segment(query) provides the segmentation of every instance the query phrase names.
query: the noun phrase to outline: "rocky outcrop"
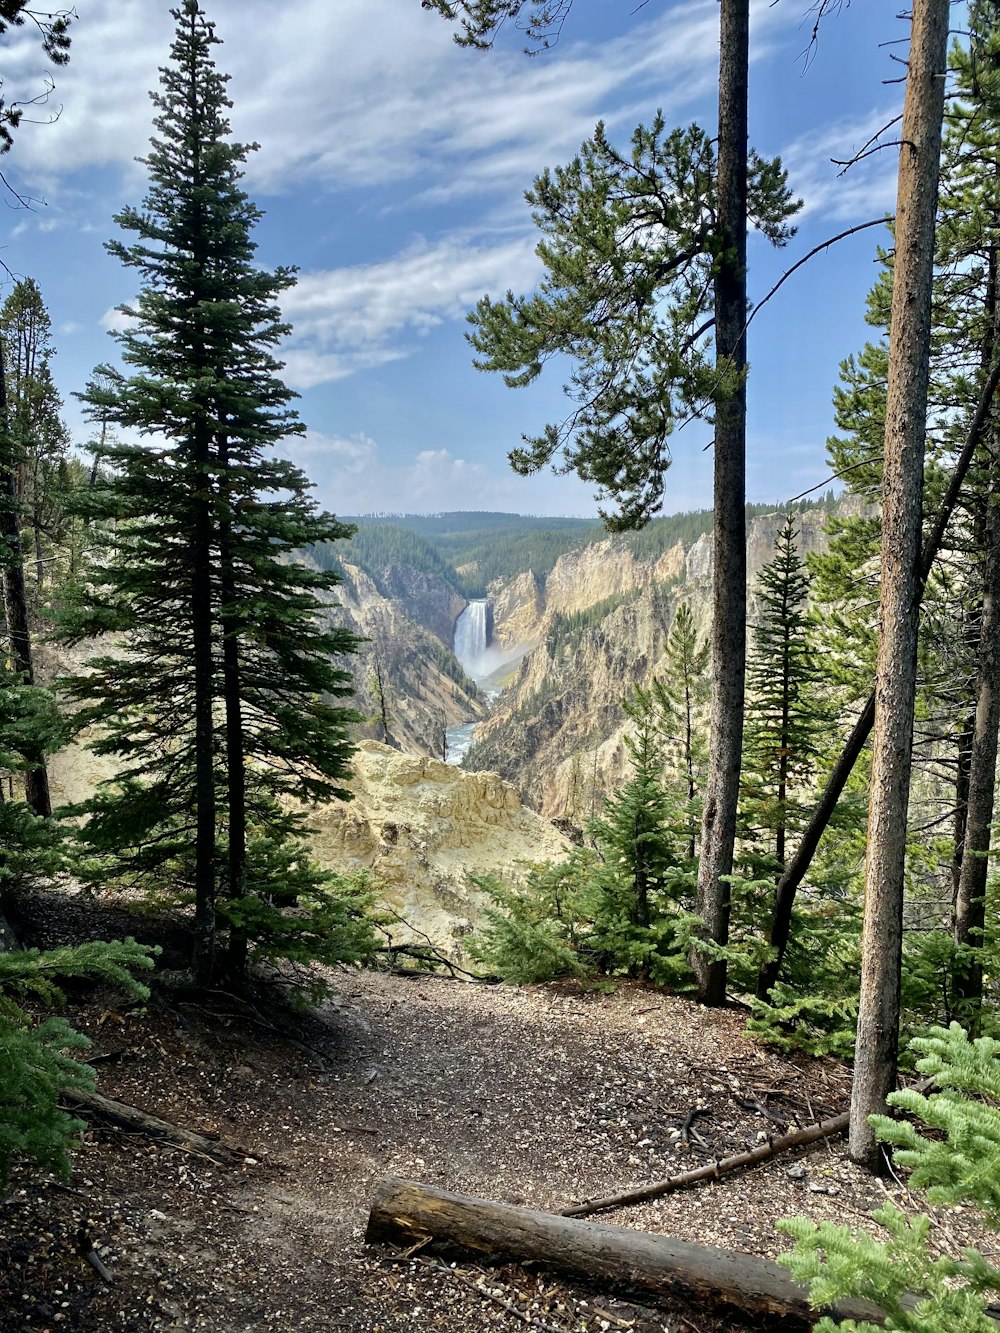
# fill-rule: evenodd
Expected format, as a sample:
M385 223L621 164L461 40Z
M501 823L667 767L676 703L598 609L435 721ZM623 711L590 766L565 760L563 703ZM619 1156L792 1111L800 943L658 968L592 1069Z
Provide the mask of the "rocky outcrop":
M622 698L632 683L647 683L652 675L662 672L662 657L682 588L674 583L651 583L627 593L619 604L610 608L593 623L575 623L557 614L550 616L544 639L523 660L515 682L499 699L490 718L477 728L475 743L466 759L466 766L494 768L512 783L536 809L549 818L565 817L575 824L583 823L599 810L604 792L620 785L628 770Z
M375 582L381 596L400 603L408 617L433 634L449 651L452 647L455 621L468 603L453 589L430 574L406 564L392 564L377 572Z
M551 823L524 806L516 790L495 773L468 773L435 759L401 754L383 745L366 740L354 755L350 802L335 802L309 814L312 850L321 864L338 871L350 866L372 870L380 899L404 922L425 933L453 954L460 951L460 939L481 920L485 897L468 883L470 874L495 872L507 878L523 876L525 864L562 857L570 843ZM408 930L400 924L397 934L404 938Z
M531 571L525 571L506 584L496 586L491 600L494 640L506 649L527 644L537 637L545 608L545 579Z

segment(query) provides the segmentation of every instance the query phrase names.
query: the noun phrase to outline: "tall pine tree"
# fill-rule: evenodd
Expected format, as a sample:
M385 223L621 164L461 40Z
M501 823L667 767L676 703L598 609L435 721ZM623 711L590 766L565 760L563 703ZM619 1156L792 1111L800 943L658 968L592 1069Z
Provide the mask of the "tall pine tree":
M818 673L808 628L806 606L810 580L797 549L794 519L788 514L776 538L774 559L759 571L756 588L758 608L750 655L748 719L743 772L744 817L756 833L771 840L765 867L779 881L785 866L788 834L801 824L805 812L794 798L814 775L825 719L817 700ZM775 957L762 967L758 992L765 997L774 981L789 937L792 903L776 892L768 940Z
M118 521L65 619L70 638L111 632L121 647L96 659L71 684L80 723L100 728L94 748L119 757L122 775L91 802L85 831L99 874L116 873L159 889L175 884L195 895L195 976L205 982L218 972L217 935L220 922L228 926L228 971L238 979L244 971L250 938L277 937L282 951L328 957L347 947L351 916L301 858L301 823L278 802L289 794L313 800L341 795L350 751L345 728L354 715L335 702L347 693L348 676L334 661L355 646L354 636L329 624L322 595L339 580L294 558L304 547L351 534L335 517L317 512L302 472L274 454L274 445L302 431L273 350L284 333L276 298L295 281L290 270L265 271L254 263L253 228L261 214L239 185L250 146L231 141L225 83L211 56L218 39L197 0L173 10L177 31L159 91L151 94L158 115L146 165L151 183L142 209L126 208L115 219L135 242L112 241L107 248L142 280L126 329L116 335L131 374L99 373L84 396L95 413L145 440L106 446L111 472L83 501L92 515ZM297 903L294 918L280 909Z

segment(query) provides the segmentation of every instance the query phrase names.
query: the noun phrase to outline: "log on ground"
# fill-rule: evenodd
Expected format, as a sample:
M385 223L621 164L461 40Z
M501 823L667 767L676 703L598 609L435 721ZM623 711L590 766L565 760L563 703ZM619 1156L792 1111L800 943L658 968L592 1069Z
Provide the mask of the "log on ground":
M455 1247L499 1258L535 1261L575 1278L654 1295L676 1297L742 1315L762 1330L808 1329L826 1312L837 1318L883 1322L880 1310L865 1301L843 1302L827 1311L810 1308L806 1291L775 1263L750 1255L699 1245L666 1236L643 1233L456 1194L390 1177L380 1183L372 1201L365 1241L403 1245L428 1237Z
M90 1119L95 1119L133 1133L137 1133L191 1152L197 1153L222 1163L232 1163L244 1160L244 1151L195 1131L173 1123L129 1105L108 1098L98 1093L77 1089L67 1095L66 1106Z

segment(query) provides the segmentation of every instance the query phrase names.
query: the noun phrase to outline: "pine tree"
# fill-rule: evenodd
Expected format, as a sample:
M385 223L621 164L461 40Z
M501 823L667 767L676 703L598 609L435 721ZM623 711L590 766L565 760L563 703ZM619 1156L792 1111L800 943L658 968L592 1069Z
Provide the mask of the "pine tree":
M803 1218L786 1219L777 1226L796 1241L794 1252L779 1257L797 1280L810 1285L810 1303L821 1307L847 1297L860 1297L880 1307L885 1316L878 1326L904 1333L987 1333L996 1326L988 1311L1000 1289L1000 1272L985 1254L970 1248L954 1254L954 1239L943 1226L940 1238L935 1234L938 1219L927 1215L908 1218L891 1202L873 1215L889 1238L884 1242L827 1221L818 1225ZM911 1088L889 1094L888 1103L926 1125L932 1134L922 1135L911 1122L872 1116L873 1131L881 1142L894 1145L897 1166L911 1169L910 1186L926 1191L928 1201L937 1205L974 1205L992 1230L1000 1228L1000 1197L998 1167L1000 1159L1000 1044L985 1037L972 1042L955 1022L947 1030L934 1027L911 1043L918 1053L917 1070L933 1078L939 1089L928 1097ZM817 1333L834 1333L848 1326L857 1333L878 1333L875 1323L841 1323L825 1317L816 1324Z
M670 830L672 806L664 781L662 744L656 719L646 697L638 693L623 705L634 726L624 739L632 764L632 775L622 788L607 799L600 818L591 824L591 835L605 857L613 866L618 881L626 888L627 900L616 905L623 919L629 926L646 928L650 927L656 896L662 891L677 858L675 845L677 840Z
M323 955L321 934L309 927L304 907L331 908L330 886L310 872L300 852L301 821L284 810L278 798L324 799L341 795L350 750L345 727L355 716L335 702L346 694L348 675L334 660L354 648L355 636L328 624L323 599L339 579L294 557L297 551L350 534L334 517L316 512L304 474L272 451L279 442L302 431L272 349L286 331L275 301L295 281L289 269L268 272L255 265L252 230L260 215L239 184L250 147L230 140L224 79L213 63L214 29L195 0L172 11L177 25L170 62L152 99L158 113L146 165L151 183L142 209L126 208L115 220L136 242L111 241L107 249L142 279L127 329L116 334L131 375L101 369L84 396L93 413L145 437L145 444L105 444L110 471L81 502L89 515L118 522L63 621L72 638L111 632L123 649L98 658L70 683L81 724L101 727L95 748L121 760L121 778L91 801L85 833L98 875L111 871L153 886L172 881L195 895L195 975L207 982L215 971L218 920L229 926L227 968L238 980L245 969L249 939L290 930L282 909L299 901L302 934Z
M707 702L710 690L708 667L709 651L707 642L700 643L689 603L683 602L677 608L665 651L664 675L653 680L648 693L648 705L656 710L658 728L663 738L665 758L680 776L686 792L689 824L688 857L693 861L696 855L696 841L699 822L698 796L703 782L707 750L702 728L704 706Z
M0 1085L0 1188L5 1187L12 1158L25 1157L46 1168L69 1174L68 1150L84 1123L60 1108L59 1098L78 1089L93 1089L95 1071L75 1058L90 1045L89 1039L72 1029L63 1017L53 1014L37 1022L25 1006L55 1005L65 1000L59 983L72 978L86 977L118 986L134 998L148 998L148 990L134 979L134 971L151 968L150 950L130 939L120 942L91 942L41 953L36 949L0 954L0 1065L5 1073Z
M35 684L33 649L21 537L22 506L20 502L18 481L21 470L22 456L8 401L5 349L0 338L0 581L3 597L4 628L7 650L3 658L23 686L33 688ZM22 751L28 761L23 768L25 796L35 814L42 818L50 817L52 811L44 749Z
M758 611L754 628L748 680L748 721L744 756L743 815L750 828L773 839L765 868L779 881L785 865L787 836L801 823L805 812L795 798L796 790L808 784L815 771L825 718L817 703L818 674L807 619L808 574L796 548L797 534L792 516L787 515L775 541L775 558L759 571L756 588ZM759 986L765 995L773 982L790 932L791 908L776 895L768 940L777 957L763 968Z
M35 598L40 598L45 583L47 558L62 537L69 436L61 417L62 404L52 378L51 361L55 351L51 335L51 321L38 285L32 278L18 282L0 311L0 335L4 343L8 402L14 449L18 462L17 491L23 544L33 551Z
M886 409L879 646L877 659L860 997L851 1111L850 1153L853 1160L876 1168L880 1157L867 1117L882 1108L895 1081L898 1040L905 852L917 659L918 610L921 592L921 527L931 330L933 256L943 114L949 8L948 0L922 0L914 5L897 194L897 219Z

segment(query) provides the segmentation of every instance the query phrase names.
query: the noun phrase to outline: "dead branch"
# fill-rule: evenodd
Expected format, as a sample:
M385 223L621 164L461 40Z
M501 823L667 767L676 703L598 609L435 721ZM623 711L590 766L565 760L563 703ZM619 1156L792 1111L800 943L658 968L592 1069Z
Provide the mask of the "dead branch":
M127 1131L140 1134L185 1150L200 1154L218 1163L229 1164L244 1160L246 1152L238 1147L214 1140L204 1134L162 1119L131 1106L108 1098L99 1093L76 1089L65 1098L68 1109L82 1112L91 1118Z

